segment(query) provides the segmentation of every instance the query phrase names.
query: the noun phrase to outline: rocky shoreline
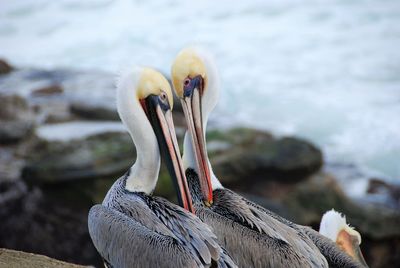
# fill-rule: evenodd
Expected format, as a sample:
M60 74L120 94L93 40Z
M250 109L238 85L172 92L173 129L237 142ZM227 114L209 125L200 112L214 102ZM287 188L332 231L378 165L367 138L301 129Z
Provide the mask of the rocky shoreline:
M119 122L114 99L114 76L108 73L95 71L20 69L13 68L0 60L0 247L28 251L79 264L100 266L102 262L91 242L87 229L87 212L92 205L100 202L115 179L123 174L134 162L135 150L129 136ZM334 176L323 170L324 163L322 151L308 141L293 137L275 137L268 132L245 128L224 129L212 129L207 132L208 149L214 170L224 185L245 195L249 198L291 220L317 228L323 212L332 208L345 213L349 222L362 233L363 241L361 246L370 267L395 267L400 265L400 210L371 203L360 203L347 196ZM174 190L163 167L155 194L174 200ZM370 186L371 192L388 191L399 203L399 189L376 180ZM184 129L183 115L179 105L175 105L174 116L179 140L182 140Z

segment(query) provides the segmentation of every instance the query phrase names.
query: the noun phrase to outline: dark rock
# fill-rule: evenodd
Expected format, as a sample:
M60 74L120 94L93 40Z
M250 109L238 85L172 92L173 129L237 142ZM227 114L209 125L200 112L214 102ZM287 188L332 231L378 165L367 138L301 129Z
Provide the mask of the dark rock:
M35 187L30 189L21 182L16 182L16 185L0 186L1 195L12 196L5 201L2 200L0 215L0 245L3 247L46 255L55 258L75 263L86 264L90 264L98 266L103 264L91 241L87 227L87 214L91 204L90 200L85 200L78 189L73 189L67 185L42 189ZM69 200L62 192L66 190L70 191L68 192ZM0 252L0 267L3 260ZM76 191L72 195L71 189ZM10 265L9 259L6 264Z
M12 250L8 249L0 248L0 267L8 267L31 268L82 268L88 266L82 266L64 262L41 255L19 251Z
M215 173L220 175L222 181L231 185L236 183L240 184L242 183L247 184L250 177L253 181L264 180L297 181L319 170L322 164L322 154L320 150L308 142L297 138L283 138L279 139L273 138L270 134L259 131L248 129L234 129L227 132L214 131L208 134L210 142L221 141L229 144L224 146L227 150L216 154L210 151L211 160Z
M12 205L12 203L17 201L21 199L28 193L28 189L26 185L21 181L17 180L13 181L0 181L0 207L4 208L2 212L3 213L10 212L6 209L8 205Z
M28 117L32 117L32 112L28 104L24 98L20 96L12 94L11 95L5 94L0 94L0 119L3 120L20 120L24 119Z
M32 95L35 96L47 96L57 94L61 94L65 91L63 89L60 85L54 84L52 85L51 85L36 89L32 91Z
M371 239L367 237L363 236L362 239L361 249L366 260L369 267L381 268L392 267L399 267L400 261L400 237L395 237L386 239L378 240Z
M0 144L8 144L17 142L21 140L30 134L34 126L32 122L14 121L0 121Z
M56 70L21 69L13 72L0 78L0 94L8 95L12 94L17 95L24 99L31 106L35 106L37 111L36 115L37 121L41 123L48 122L62 122L68 120L73 120L76 116L89 119L118 120L115 104L115 94L114 75L105 72L93 71L85 71L79 72L60 69Z
M107 124L93 124L85 123L90 127L104 129L99 132L85 135L83 132L89 129L82 129L80 125L76 123L65 123L46 126L38 129L38 139L32 149L33 152L27 160L23 172L23 177L31 182L37 183L41 182L52 183L71 180L106 177L118 173L126 171L133 162L134 156L134 147L130 136L125 132L121 132L120 123L116 130L106 130ZM61 133L61 137L54 139L51 137L46 137L40 136L43 128L46 128L46 133ZM77 134L79 136L64 137L69 131L71 136Z
M400 186L398 185L391 184L387 182L377 178L373 178L369 180L369 184L368 186L367 193L371 194L375 194L382 195L387 198L389 203L394 203L396 208L400 208Z
M9 73L14 70L14 68L8 64L5 60L0 59L0 75L6 74Z
M117 111L115 108L111 108L99 105L94 105L83 102L75 101L77 102L72 103L70 107L70 109L71 113L81 118L83 118L91 120L109 120L120 121L119 116Z
M0 144L5 144L14 143L19 141L30 134L35 124L33 116L33 112L24 99L18 96L14 95L0 95Z

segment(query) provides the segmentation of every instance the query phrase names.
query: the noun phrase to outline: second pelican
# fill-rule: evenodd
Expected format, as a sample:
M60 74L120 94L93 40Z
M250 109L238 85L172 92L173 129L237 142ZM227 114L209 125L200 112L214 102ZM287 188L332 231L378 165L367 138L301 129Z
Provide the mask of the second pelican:
M184 150L183 161L196 213L202 220L211 226L221 242L231 254L240 267L328 267L328 265L335 267L356 267L360 265L349 256L336 247L334 243L310 228L297 225L250 201L230 190L223 187L213 172L209 162L206 148L205 133L208 117L218 101L219 79L217 71L210 57L203 50L196 48L188 48L181 51L176 58L172 66L172 81L177 95L181 100L188 128L184 141Z

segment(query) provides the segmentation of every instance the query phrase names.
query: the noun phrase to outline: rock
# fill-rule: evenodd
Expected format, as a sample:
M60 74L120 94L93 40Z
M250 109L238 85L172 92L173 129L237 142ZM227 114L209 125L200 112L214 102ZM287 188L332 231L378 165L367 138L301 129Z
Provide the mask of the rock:
M37 129L36 134L38 139L33 147L31 156L27 159L25 167L23 169L23 178L36 183L40 182L53 183L64 181L80 179L97 178L105 177L126 171L132 164L134 160L134 147L131 138L124 129L121 123L107 122L92 123L86 122L71 122L42 126Z
M6 184L0 182L0 196L8 196L8 198L1 200L0 221L0 243L3 247L46 255L55 258L70 262L82 264L90 264L100 267L103 262L92 244L88 231L87 224L87 219L88 211L92 205L91 200L86 197L78 185L72 184L59 185L55 187L38 188L38 187L29 188L24 182L20 181ZM21 267L24 263L14 266L10 266L10 259L7 259L8 267ZM0 267L5 267L1 265L4 260L0 251Z
M0 119L3 120L9 120L7 121L16 120L20 120L24 119L28 117L32 117L32 111L29 106L25 99L23 97L13 94L0 94Z
M56 122L65 121L70 117L69 121L75 119L74 116L91 119L116 120L117 116L115 104L115 96L114 75L108 73L95 71L72 71L60 69L50 71L34 69L21 69L13 72L0 78L0 94L14 94L24 98L29 105L36 107L38 113L36 114L39 122L47 122L51 121ZM56 114L53 116L53 109L45 109L49 106L55 108L62 107L63 112L63 116L60 116L60 109L55 110ZM97 113L99 110L106 112Z
M298 181L319 170L323 163L321 151L317 148L308 142L297 138L274 138L270 134L255 130L247 129L233 129L226 132L214 131L209 133L208 143L211 144L216 141L222 141L224 150L217 152L210 151L210 156L213 167L216 174L222 174L219 176L222 181L231 185L236 183L240 184L242 183L247 184L250 177L254 181L263 180Z
M10 146L6 146L0 145L0 182L9 181L14 181L20 178L21 173L24 163L23 157L19 151L21 147L14 145Z
M392 267L399 267L400 261L400 240L397 236L391 239L379 240L372 240L362 236L362 240L361 249L362 247L364 257L366 257L367 264L371 267L381 268Z
M26 268L81 268L89 266L82 266L64 262L41 255L12 250L8 249L0 248L0 267L8 267L13 268L11 267Z
M373 178L369 180L369 183L367 193L370 194L379 195L385 197L383 198L390 199L385 203L393 204L395 208L400 208L400 186L398 185L391 184L380 179L376 178Z
M89 119L90 120L109 120L120 121L118 113L116 109L114 109L100 105L90 104L83 102L77 101L72 102L70 108L71 113L81 118Z
M63 88L59 85L56 84L52 85L51 85L36 89L32 91L32 95L35 96L48 96L56 94L60 94L64 92Z
M0 121L0 144L7 144L14 143L19 141L30 134L33 127L33 123L32 122L20 121Z
M17 180L15 181L10 181L6 182L4 181L0 181L0 205L3 209L4 208L2 212L4 216L9 212L11 211L7 210L7 206L12 206L12 203L17 201L24 197L27 193L28 191L27 186L21 181Z
M117 111L115 103L115 75L110 73L98 71L73 71L61 69L51 70L29 69L21 69L13 72L0 78L0 94L10 95L11 94L17 95L24 99L29 105L36 108L36 121L40 123L57 122L62 122L79 119L96 120L108 120L119 121L119 117ZM180 126L186 125L184 120L182 108L179 100L175 97L174 106L174 113L175 123Z
M14 70L14 68L8 64L5 60L1 59L0 60L0 75L6 74L9 73Z
M0 107L0 144L5 144L14 143L19 141L30 134L32 129L35 124L32 109L28 105L24 99L16 95L0 95L0 103L2 104Z
M67 98L71 108L72 113L84 119L97 120L114 120L119 121L119 117L116 110L115 81L115 75L106 72L94 71L89 72L78 72L65 79L62 83L65 89Z

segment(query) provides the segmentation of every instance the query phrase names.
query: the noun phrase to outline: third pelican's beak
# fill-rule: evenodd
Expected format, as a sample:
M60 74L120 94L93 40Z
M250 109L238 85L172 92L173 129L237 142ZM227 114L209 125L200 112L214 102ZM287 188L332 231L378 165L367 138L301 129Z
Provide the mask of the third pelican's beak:
M149 95L142 103L156 135L162 156L165 160L170 175L173 179L178 195L178 201L181 206L194 213L194 209L190 193L183 168L182 162L172 117L172 112L169 106L168 102L156 95Z
M205 204L209 206L213 201L213 196L210 172L204 134L201 99L203 91L204 83L203 78L199 75L189 80L187 85L185 85L183 97L181 101L192 143L195 154L195 158L197 165L200 181L201 190L203 194Z

